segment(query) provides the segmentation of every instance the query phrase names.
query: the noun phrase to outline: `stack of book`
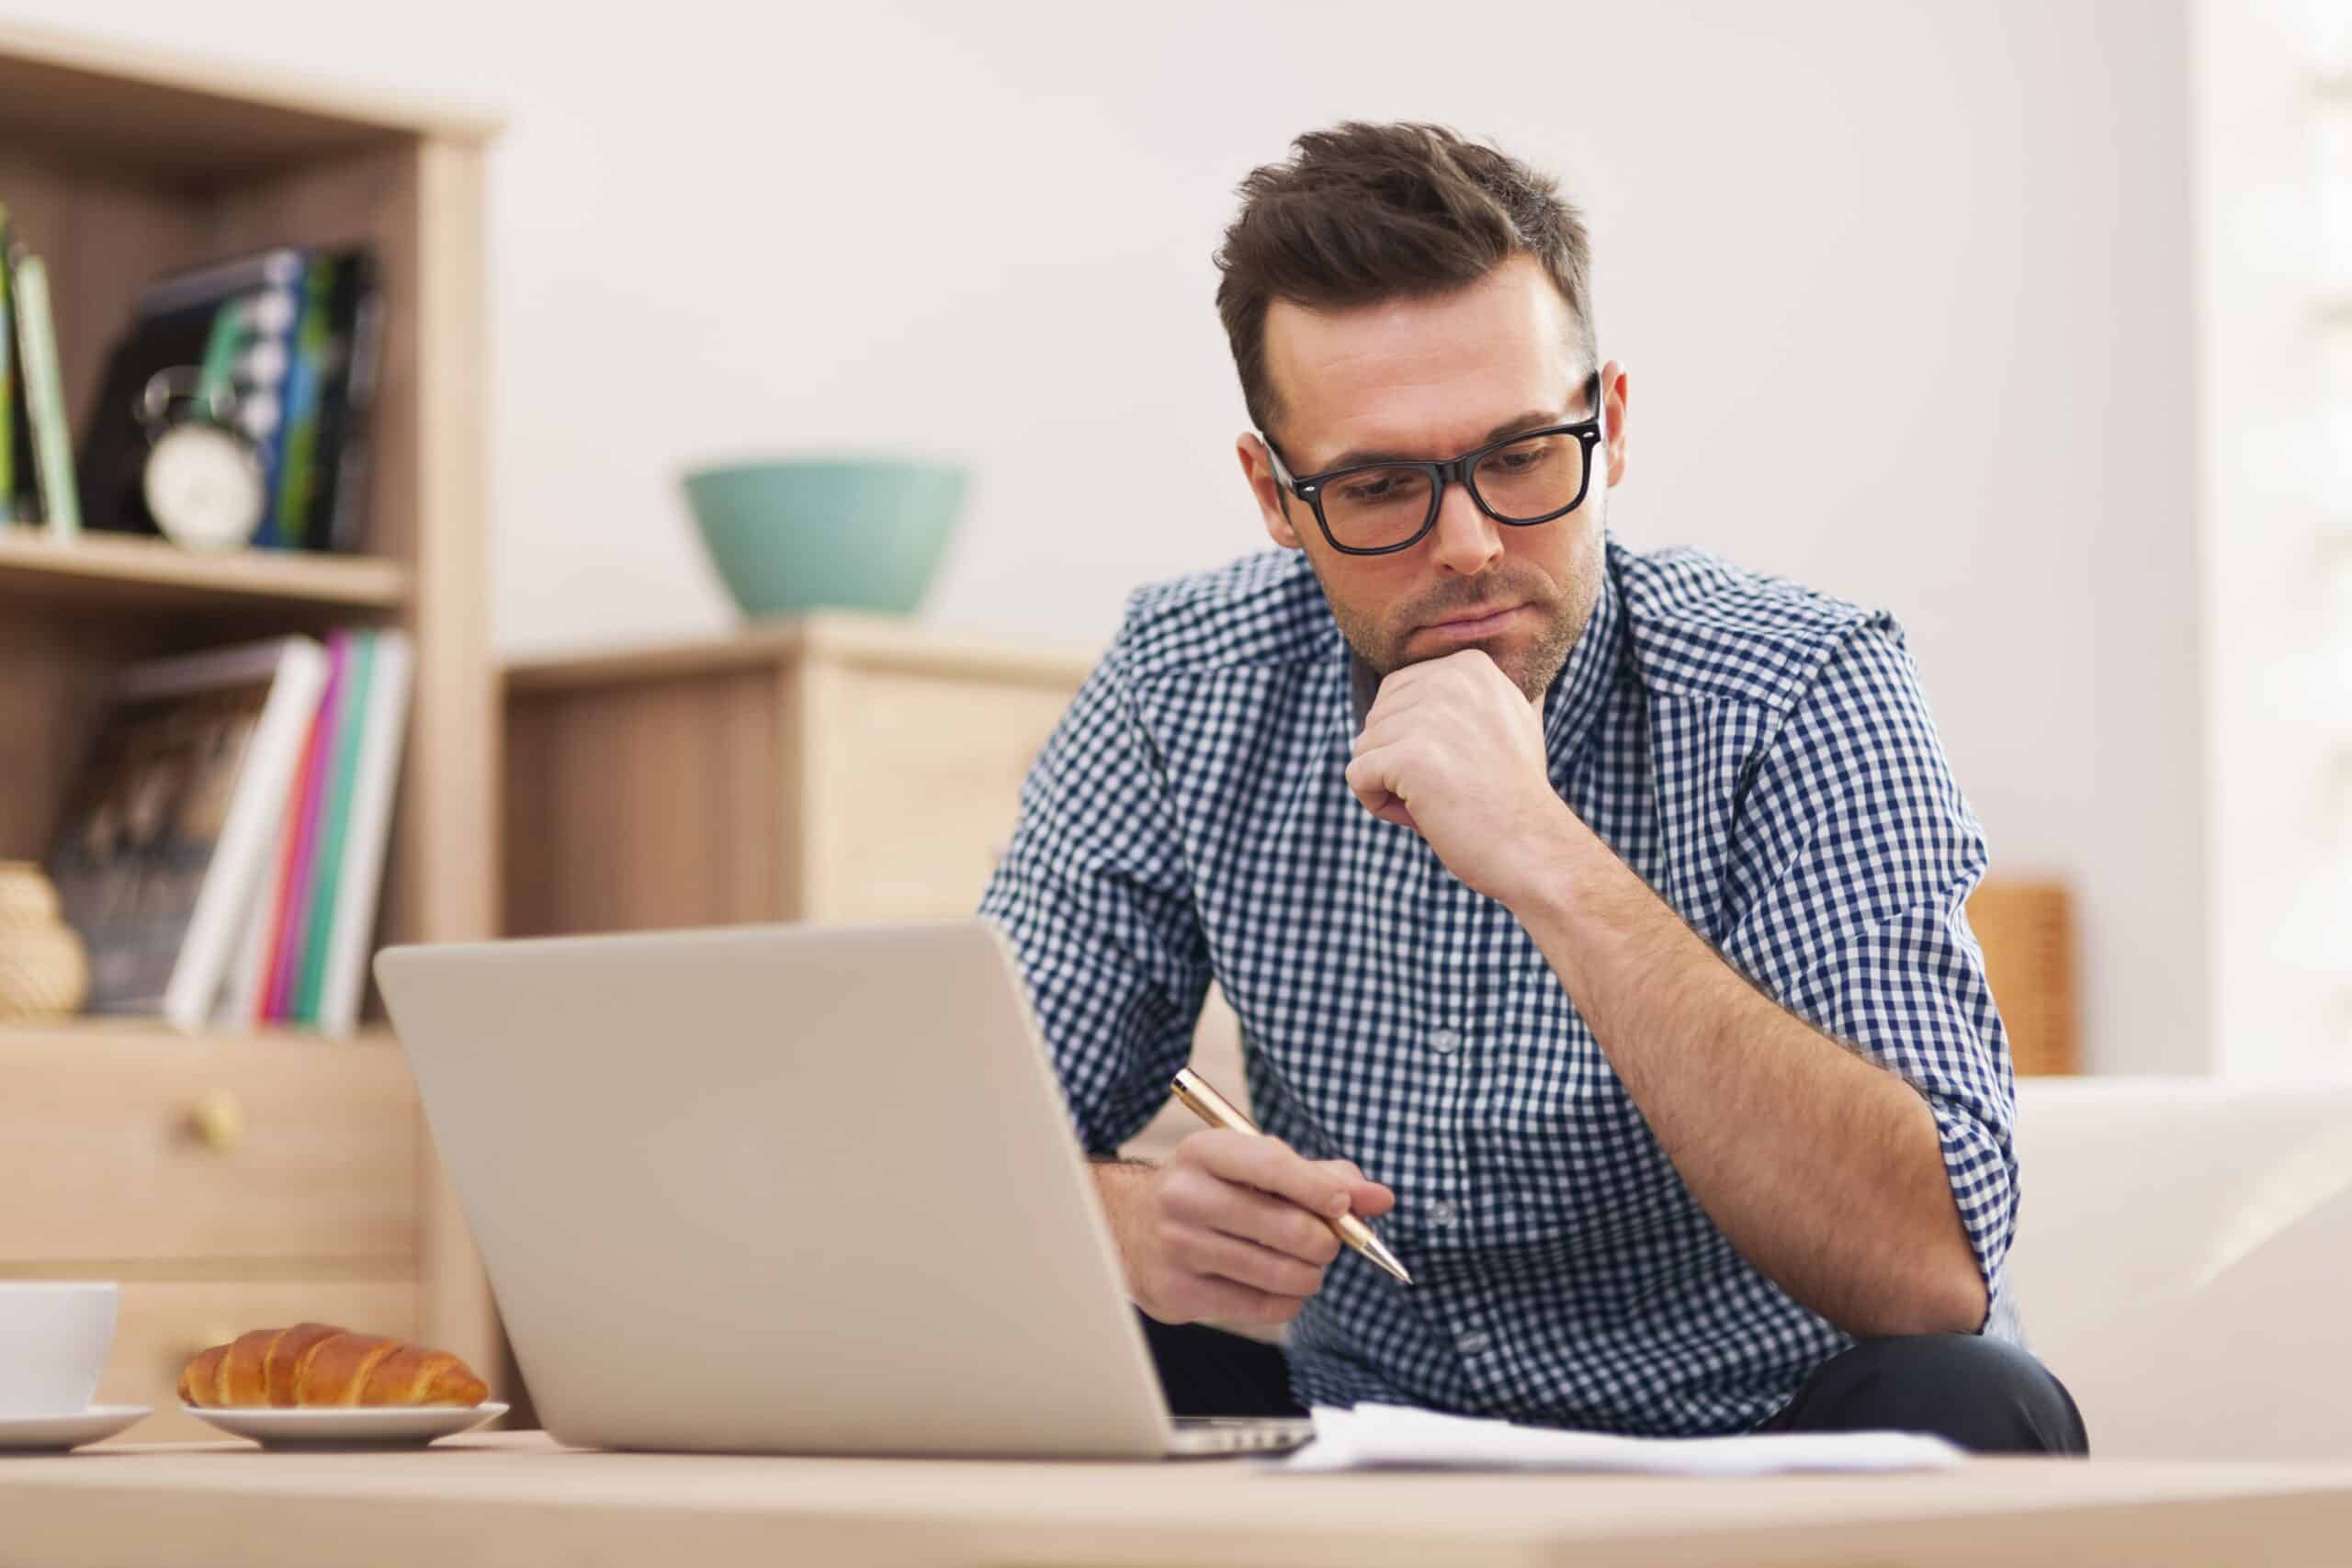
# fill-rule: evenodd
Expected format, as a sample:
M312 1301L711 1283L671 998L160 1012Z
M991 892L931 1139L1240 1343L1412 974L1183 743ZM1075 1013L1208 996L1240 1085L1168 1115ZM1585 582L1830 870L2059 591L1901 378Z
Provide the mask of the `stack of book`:
M354 552L364 535L368 418L376 383L383 312L376 264L369 249L281 246L161 275L148 283L110 351L76 454L70 441L45 268L11 238L6 207L0 205L0 522L38 523L64 536L81 528L156 535L142 483L147 456L160 430L151 383L187 394L168 417L218 417L249 438L264 476L262 515L252 547Z
M342 1039L353 1032L364 992L411 685L412 645L397 629L348 629L319 641L298 636L139 664L127 671L110 702L46 863L65 915L90 951L92 1012L161 1016L188 1032L280 1023Z

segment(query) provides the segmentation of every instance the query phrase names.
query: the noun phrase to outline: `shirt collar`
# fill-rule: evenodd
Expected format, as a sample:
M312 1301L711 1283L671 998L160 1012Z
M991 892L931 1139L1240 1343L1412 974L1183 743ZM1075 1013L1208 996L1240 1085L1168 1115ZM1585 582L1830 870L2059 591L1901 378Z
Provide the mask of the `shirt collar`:
M1623 613L1612 571L1604 553L1601 589L1588 624L1545 695L1544 730L1547 755L1555 770L1576 752L1603 705L1616 677L1622 637ZM1342 637L1340 641L1344 656L1350 698L1347 738L1351 746L1377 694L1379 679Z

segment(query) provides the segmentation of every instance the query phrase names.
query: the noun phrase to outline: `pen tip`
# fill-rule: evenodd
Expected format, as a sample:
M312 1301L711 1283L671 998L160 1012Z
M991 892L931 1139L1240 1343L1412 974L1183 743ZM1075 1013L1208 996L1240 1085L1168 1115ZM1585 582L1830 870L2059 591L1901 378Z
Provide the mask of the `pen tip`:
M1379 1267L1403 1283L1409 1285L1413 1283L1409 1273L1386 1246L1374 1235L1365 1248L1366 1254Z

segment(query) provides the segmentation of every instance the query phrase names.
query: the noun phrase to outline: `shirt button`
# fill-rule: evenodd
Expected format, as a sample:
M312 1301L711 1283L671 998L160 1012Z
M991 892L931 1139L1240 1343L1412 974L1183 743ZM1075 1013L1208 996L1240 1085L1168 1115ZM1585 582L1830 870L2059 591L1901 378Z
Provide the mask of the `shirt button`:
M1457 1348L1465 1356L1479 1354L1488 1348L1491 1342L1490 1337L1486 1332L1474 1330L1461 1335L1457 1340Z
M1462 1044L1462 1035L1453 1028L1440 1028L1432 1032L1429 1039L1430 1047L1440 1054L1451 1054Z
M1432 1225L1443 1227L1453 1225L1458 1217L1456 1206L1451 1201L1438 1200L1429 1205L1428 1219Z

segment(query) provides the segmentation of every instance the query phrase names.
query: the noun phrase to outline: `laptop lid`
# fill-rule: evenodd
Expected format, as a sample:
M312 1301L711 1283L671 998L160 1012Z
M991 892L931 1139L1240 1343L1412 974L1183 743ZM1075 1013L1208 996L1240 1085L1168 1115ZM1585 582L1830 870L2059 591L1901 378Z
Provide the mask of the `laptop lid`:
M1148 1456L1166 1452L1171 1426L1102 1214L1010 952L993 927L978 919L887 927L765 926L387 948L374 968L420 1090L429 1127L476 1241L525 1376L548 1431L579 1446L749 1451Z

